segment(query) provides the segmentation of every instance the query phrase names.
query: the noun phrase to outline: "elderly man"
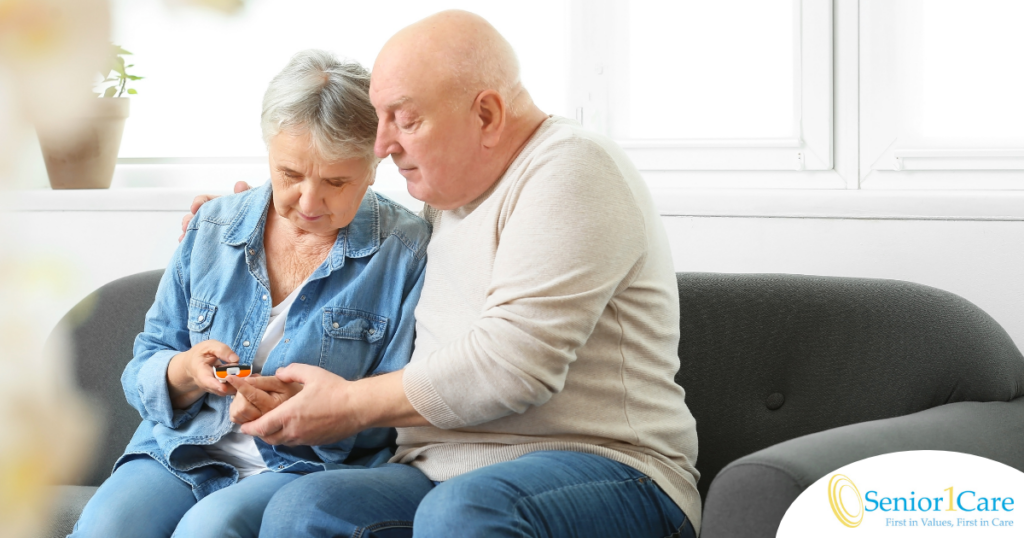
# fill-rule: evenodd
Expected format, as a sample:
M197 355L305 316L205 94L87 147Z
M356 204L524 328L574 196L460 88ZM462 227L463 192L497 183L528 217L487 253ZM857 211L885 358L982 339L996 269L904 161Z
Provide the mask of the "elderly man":
M310 366L292 365L277 371L280 380L305 384L300 393L241 428L274 444L318 444L344 438L369 427L398 426L398 451L389 464L370 469L343 469L312 474L292 482L276 494L265 512L261 536L400 536L413 529L415 536L530 536L637 537L694 536L701 512L696 469L697 441L694 421L673 378L678 366L678 295L666 234L641 177L618 146L571 121L543 114L520 83L518 65L511 46L483 18L464 12L449 10L400 30L381 50L372 72L370 95L379 119L375 150L378 157L392 156L413 196L425 202L424 216L433 226L425 280L417 314L415 348L410 364L401 371L352 382Z

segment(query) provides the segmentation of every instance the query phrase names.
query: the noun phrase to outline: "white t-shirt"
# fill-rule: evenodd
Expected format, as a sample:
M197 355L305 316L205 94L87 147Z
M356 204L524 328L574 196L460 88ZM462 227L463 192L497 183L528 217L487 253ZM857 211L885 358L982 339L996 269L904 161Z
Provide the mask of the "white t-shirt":
M265 471L267 468L252 436L242 433L238 424L233 424L232 430L215 443L206 447L206 451L214 459L233 465L239 472L239 480ZM267 358L283 337L287 312L306 283L304 282L280 303L272 308L269 322L258 347L252 364L253 372L261 372Z

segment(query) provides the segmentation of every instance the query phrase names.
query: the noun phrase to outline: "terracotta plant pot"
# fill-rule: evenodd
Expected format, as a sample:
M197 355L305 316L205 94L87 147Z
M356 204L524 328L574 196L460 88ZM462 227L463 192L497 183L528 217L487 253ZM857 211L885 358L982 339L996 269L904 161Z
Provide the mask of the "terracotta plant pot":
M129 114L129 98L97 98L91 112L87 116L77 118L58 128L38 128L37 132L52 189L87 189L110 188L125 122Z

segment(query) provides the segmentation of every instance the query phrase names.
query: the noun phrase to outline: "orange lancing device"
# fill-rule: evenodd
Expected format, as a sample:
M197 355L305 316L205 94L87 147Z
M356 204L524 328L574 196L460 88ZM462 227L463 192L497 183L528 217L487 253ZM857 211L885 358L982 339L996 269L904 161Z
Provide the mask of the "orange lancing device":
M234 375L238 377L246 377L250 376L252 370L250 365L244 365L236 363L232 363L212 367L215 375L221 383L226 383L226 378L230 375Z

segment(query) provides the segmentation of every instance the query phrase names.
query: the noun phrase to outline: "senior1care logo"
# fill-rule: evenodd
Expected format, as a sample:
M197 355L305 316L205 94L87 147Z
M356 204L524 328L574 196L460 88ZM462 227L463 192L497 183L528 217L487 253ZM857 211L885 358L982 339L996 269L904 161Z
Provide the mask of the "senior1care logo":
M856 537L895 536L1024 537L1024 473L997 462L968 454L937 451L913 451L881 455L856 462L829 473L807 488L788 509L778 531L778 538L838 536Z

